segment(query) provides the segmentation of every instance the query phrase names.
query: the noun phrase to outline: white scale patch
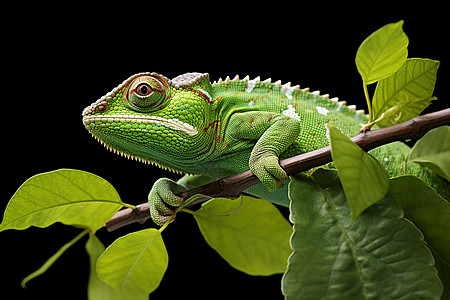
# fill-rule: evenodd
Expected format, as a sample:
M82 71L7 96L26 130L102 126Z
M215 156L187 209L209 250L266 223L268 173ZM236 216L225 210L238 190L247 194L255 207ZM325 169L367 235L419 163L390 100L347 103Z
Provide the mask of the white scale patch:
M326 132L326 137L329 142L330 142L330 139L329 130L327 126L328 123L325 123L324 125Z
M210 94L206 91L200 88L197 90L200 91L202 93L206 96L207 96L210 102L212 101L212 98Z
M323 115L327 115L329 112L329 110L323 107L317 106L315 107L318 113Z
M253 106L255 102L254 101L250 101L248 104L249 107L252 107Z
M298 119L296 120L300 121L300 117L296 112L292 105L288 105L287 110L285 110L281 113L284 115L292 118Z

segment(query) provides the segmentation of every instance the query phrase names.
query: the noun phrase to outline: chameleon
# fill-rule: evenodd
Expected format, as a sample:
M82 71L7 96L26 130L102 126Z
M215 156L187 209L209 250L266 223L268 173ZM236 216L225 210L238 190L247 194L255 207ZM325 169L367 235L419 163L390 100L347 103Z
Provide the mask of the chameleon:
M133 75L102 97L84 109L82 121L87 130L108 149L120 155L185 175L177 182L167 178L161 178L155 182L149 194L150 214L155 224L162 225L173 216L175 207L180 206L183 201L177 194L188 189L217 180L226 176L250 170L257 176L261 183L247 189L243 192L282 206L289 206L287 185L289 177L279 164L279 160L317 149L329 145L327 124L332 121L348 138L357 135L368 119L364 111L328 95L289 83L274 82L270 79L229 77L211 83L209 74L195 72L183 74L171 79L159 74L147 72ZM412 174L422 178L432 185L436 183L436 175L419 165L406 163L410 148L402 142L396 142L373 149L370 153L381 162L391 177L404 174Z

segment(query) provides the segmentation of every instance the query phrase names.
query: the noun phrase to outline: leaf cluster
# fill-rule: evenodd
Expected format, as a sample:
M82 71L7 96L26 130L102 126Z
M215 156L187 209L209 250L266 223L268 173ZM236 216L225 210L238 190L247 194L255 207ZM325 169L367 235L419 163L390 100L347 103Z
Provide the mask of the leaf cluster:
M332 170L319 169L309 176L301 175L292 177L289 193L292 201L291 208L291 220L294 224L294 231L291 241L294 252L289 260L289 265L283 279L283 292L287 299L402 299L438 299L442 291L442 287L433 264L433 258L423 241L423 236L410 221L414 221L417 226L432 226L438 233L438 240L446 240L445 232L450 226L441 220L436 222L429 220L444 213L448 219L450 211L450 205L426 185L416 189L417 194L410 198L403 197L404 192L421 183L420 179L411 176L393 179L392 190L384 198L368 209L353 222L351 218L351 210L346 200L345 194L336 171ZM437 204L445 211L432 209L427 212L427 217L421 220L411 218L405 219L400 205L403 199L409 202L410 207L420 204L429 207ZM421 199L422 193L429 193L426 205ZM446 252L445 247L438 250ZM301 193L303 202L298 198ZM427 233L425 242L429 242Z
M88 288L89 299L147 299L149 294L158 287L168 266L168 254L161 234L169 223L159 229L150 228L130 233L119 238L106 248L95 234L121 207L133 207L122 202L116 190L106 180L88 172L68 169L63 169L37 175L24 182L11 199L5 211L0 231L9 229L22 230L32 226L47 227L57 222L82 228L82 232L62 247L37 270L25 278L22 283L23 288L28 281L44 273L68 249L86 235L90 235L86 244L86 250L90 258L90 272ZM215 199L205 203L199 211L183 210L194 216L207 243L221 255L231 266L250 275L270 275L284 272L287 259L291 252L289 243L292 227L273 204L264 200L243 196L241 206L237 200Z
M385 26L376 31L363 42L357 52L355 62L362 79L364 91L369 111L369 123L365 126L369 128L376 124L380 127L387 127L407 121L419 115L431 102L437 98L432 96L434 89L439 61L417 58L407 59L409 39L402 29L403 21L399 21ZM372 101L369 95L367 86L378 81Z
M289 193L291 201L291 220L294 224L294 233L291 241L294 250L283 284L290 287L284 291L287 298L296 299L301 294L307 299L322 293L349 299L376 299L385 297L438 299L443 291L441 282L445 290L444 299L449 296L448 292L450 264L448 258L450 253L448 232L450 228L450 204L422 180L412 175L406 175L390 178L381 163L371 155L363 151L340 132L334 125L329 126L333 161L338 171L319 169L309 176L292 177ZM442 154L450 150L442 138L450 134L450 126L444 126L430 131L418 142L409 155L409 163L423 163L415 158L421 153L432 153L436 148L442 151L425 162L428 166L441 171L449 166L447 158L441 159ZM323 278L316 281L306 280L312 274L322 274ZM303 245L304 240L320 242L307 246ZM316 253L320 253L315 260L310 258ZM308 263L300 257L310 257ZM292 282L292 276L296 276L296 284ZM442 179L441 184L449 184ZM312 268L308 270L306 263Z
M443 245L448 238L446 234L450 225L450 204L419 178L412 176L403 176L390 179L381 162L355 145L333 124L328 124L332 158L339 175L339 185L334 180L324 180L324 171L314 173L306 182L310 182L318 194L314 199L324 198L327 205L333 208L331 216L336 215L339 206L335 201L345 197L349 210L345 214L345 218L350 217L353 222L347 227L342 215L338 216L339 229L345 237L344 242L341 236L334 243L342 248L345 242L350 244L354 267L360 276L361 287L346 292L355 292L354 296L346 295L342 290L341 296L353 298L378 298L388 294L390 297L439 298L441 294L440 279L445 289L444 298L449 297L448 288L449 261L444 257L449 254L448 247ZM362 43L356 55L356 64L363 81L364 90L369 108L369 122L364 129L369 130L374 125L385 127L400 123L415 117L436 98L432 96L436 80L436 73L440 62L427 59L407 59L408 38L402 29L403 20L383 27L375 32ZM369 232L365 232L364 241L377 244L383 238L388 238L382 245L388 257L396 253L396 264L407 260L418 253L422 254L403 266L402 271L408 273L397 278L398 272L392 267L388 267L391 272L376 279L387 279L381 285L366 281L368 274L361 270L360 262L371 261L375 255L366 252L367 248L378 250L377 246L362 245L363 250L357 246L362 237L351 236L356 232L352 227L367 218L370 214L382 224L387 224L384 220L385 214L393 208L385 208L385 202L400 209L400 217L406 218L413 226L419 238L407 237L407 233L401 234L402 240L397 239L400 229L393 223L383 230L383 237L370 238ZM420 139L402 163L405 173L408 164L417 163L432 170L445 179L440 179L425 170L418 168L415 173L422 173L423 177L436 182L447 191L450 176L449 143L450 126L444 126L433 130ZM420 282L419 278L402 280L409 277L414 277L419 269L423 272L419 277L428 280L426 284L419 284L414 288L407 288L409 282ZM427 257L429 267L436 261L435 268L420 267L413 264ZM372 101L368 94L367 85L378 82ZM394 169L398 167L398 162L388 162L388 168ZM401 253L414 248L414 254L410 253L401 259ZM398 286L404 286L403 295L396 294ZM400 151L401 145L392 146L390 151ZM378 224L359 225L368 228L376 228ZM367 288L368 284L377 288L372 291ZM370 257L357 258L361 253ZM395 218L390 217L388 222L394 222ZM293 204L295 195L291 194L291 200ZM383 291L385 287L389 287L390 292ZM338 261L334 256L335 261L344 262L341 257ZM349 282L359 282L356 278ZM329 268L337 267L330 263ZM336 183L330 187L331 181ZM374 213L375 207L379 211Z

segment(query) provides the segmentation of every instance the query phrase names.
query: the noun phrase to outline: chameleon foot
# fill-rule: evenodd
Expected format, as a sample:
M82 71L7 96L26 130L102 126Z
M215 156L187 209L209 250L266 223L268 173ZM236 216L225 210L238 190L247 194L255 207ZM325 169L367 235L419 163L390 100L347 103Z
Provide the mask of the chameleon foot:
M165 178L161 178L155 182L152 189L149 194L148 201L149 201L151 218L157 225L161 226L172 217L175 213L172 209L167 206L176 207L181 206L183 199L174 194L184 192L185 188L173 181L169 179Z
M270 192L276 191L284 186L284 182L281 180L284 179L285 180L289 178L285 171L280 167L278 157L274 155L263 155L256 159L253 155L250 158L250 164L249 162L250 169L259 179L265 188Z

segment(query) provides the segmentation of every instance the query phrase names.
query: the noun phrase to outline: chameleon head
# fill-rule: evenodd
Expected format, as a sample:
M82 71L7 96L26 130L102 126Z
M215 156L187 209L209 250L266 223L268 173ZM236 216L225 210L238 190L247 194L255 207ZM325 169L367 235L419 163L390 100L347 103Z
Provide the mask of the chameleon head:
M90 133L110 150L127 157L151 163L176 171L184 171L183 161L198 154L198 150L202 148L198 143L202 143L204 133L201 129L205 122L205 108L207 104L203 98L161 75L154 73L141 73L132 76L94 103L84 109L83 114L83 123Z

